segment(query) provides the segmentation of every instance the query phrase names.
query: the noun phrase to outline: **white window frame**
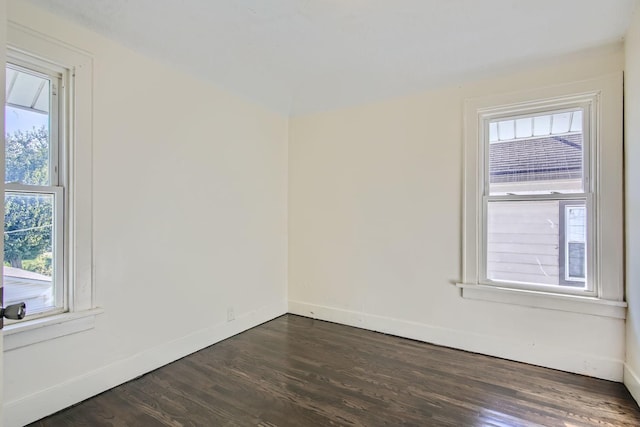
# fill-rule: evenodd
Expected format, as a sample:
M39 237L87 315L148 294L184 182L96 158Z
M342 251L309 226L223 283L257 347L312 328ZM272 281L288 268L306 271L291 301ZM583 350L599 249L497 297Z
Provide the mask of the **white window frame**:
M622 152L622 74L618 73L595 79L524 91L465 100L464 109L464 174L463 261L462 280L459 285L462 297L620 318L625 318L626 312L623 299ZM486 279L486 220L485 177L488 172L488 126L486 121L494 118L507 117L577 107L586 108L584 116L588 115L585 141L590 140L591 147L585 146L585 190L589 215L587 260L590 290L584 291L549 289L539 286L523 286L512 283L495 283ZM557 197L565 201L573 196L564 194ZM520 196L525 200L537 196Z
M4 351L7 351L93 328L96 315L102 312L94 303L92 213L92 93L93 60L90 54L12 22L8 22L7 35L8 63L14 55L23 58L34 58L34 65L41 62L66 71L64 77L68 95L63 105L66 121L60 131L65 140L65 149L57 152L64 157L65 167L63 181L65 185L65 233L64 281L67 287L66 294L65 312L4 326Z
M42 313L31 314L27 311L27 318L22 322L66 312L69 308L68 299L69 292L68 279L64 276L67 270L66 261L68 257L68 248L66 235L67 223L66 218L67 206L64 189L67 177L66 170L66 146L67 98L68 70L53 64L45 62L37 58L9 48L6 55L7 65L20 71L41 76L51 82L50 94L49 129L49 174L50 180L49 185L35 185L16 183L5 183L5 195L11 194L20 195L28 194L41 195L51 194L53 201L53 212L54 224L52 248L54 255L54 275L52 282L55 288L55 307ZM5 320L5 325L17 324L17 321Z

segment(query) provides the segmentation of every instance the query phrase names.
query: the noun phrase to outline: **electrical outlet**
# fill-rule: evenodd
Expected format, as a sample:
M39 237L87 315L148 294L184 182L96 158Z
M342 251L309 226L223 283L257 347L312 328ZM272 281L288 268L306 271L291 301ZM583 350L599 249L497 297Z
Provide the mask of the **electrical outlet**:
M233 307L228 307L227 312L227 321L230 322L234 320L235 320L235 316L234 309Z

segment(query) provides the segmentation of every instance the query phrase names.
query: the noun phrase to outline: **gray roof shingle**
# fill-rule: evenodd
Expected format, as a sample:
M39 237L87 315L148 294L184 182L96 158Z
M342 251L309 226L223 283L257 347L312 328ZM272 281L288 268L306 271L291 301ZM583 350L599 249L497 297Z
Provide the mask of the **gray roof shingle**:
M490 144L489 150L490 164L490 182L495 183L549 180L580 179L582 175L583 151L583 136L580 132L574 134L549 136L510 141Z

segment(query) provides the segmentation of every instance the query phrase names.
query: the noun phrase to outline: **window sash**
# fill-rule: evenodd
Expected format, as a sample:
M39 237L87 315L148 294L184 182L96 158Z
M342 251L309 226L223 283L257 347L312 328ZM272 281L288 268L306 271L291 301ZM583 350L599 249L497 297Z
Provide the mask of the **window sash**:
M568 194L505 196L484 196L482 202L482 216L480 221L482 242L479 264L479 284L503 287L508 287L526 290L535 290L560 294L571 294L585 296L596 296L594 262L595 252L595 247L593 243L595 235L593 214L594 204L594 197L590 194L580 193L578 194ZM535 201L556 201L561 202L566 200L584 201L587 214L587 226L586 261L587 268L586 275L586 288L572 288L559 285L550 285L522 282L493 280L488 277L488 208L491 202L512 202Z
M514 108L517 112L513 110L500 110L493 112L481 112L479 123L481 128L479 134L480 139L479 143L481 147L479 159L479 170L483 174L480 180L482 184L481 193L484 197L490 195L490 175L489 152L491 144L490 139L490 122L498 120L515 120L539 114L554 114L572 112L580 108L583 112L582 118L583 152L583 192L588 193L593 193L595 189L592 184L591 177L594 173L595 165L591 164L591 159L595 159L591 152L594 146L591 142L592 136L591 127L596 121L592 119L594 99L566 102L555 106ZM573 193L561 193L565 194L575 194Z
M64 189L59 186L40 186L16 184L5 184L5 195L51 195L53 198L53 232L52 251L54 255L53 260L53 273L52 277L54 292L55 307L48 310L32 314L27 313L27 316L22 321L35 319L67 311L69 307L68 300L68 289L65 278L65 267L66 263L65 250L65 228L64 207L65 203L64 196ZM16 323L9 321L8 323Z
M63 185L64 155L64 144L59 143L65 139L65 105L66 99L65 92L66 88L67 70L22 53L9 50L6 67L15 70L40 77L50 81L49 112L49 180L49 186ZM8 106L14 106L7 103Z

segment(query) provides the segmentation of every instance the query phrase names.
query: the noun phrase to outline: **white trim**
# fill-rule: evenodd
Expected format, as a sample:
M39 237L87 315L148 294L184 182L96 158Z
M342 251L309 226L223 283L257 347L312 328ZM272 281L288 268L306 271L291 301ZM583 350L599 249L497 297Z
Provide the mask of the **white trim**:
M623 285L622 262L623 257L622 194L622 73L617 73L594 79L513 93L503 94L465 100L463 120L464 124L463 164L464 176L462 256L462 284L490 284L486 279L484 245L486 228L483 224L486 216L484 200L485 184L483 167L486 146L480 143L485 139L483 121L496 117L514 115L517 111L532 113L590 100L594 106L591 116L592 121L583 127L583 133L592 132L591 138L594 142L589 150L585 150L585 177L588 176L587 167L591 172L591 182L585 184L585 193L595 193L589 213L589 228L588 263L591 267L588 282L592 288L592 296L611 301L623 301ZM549 294L541 286L539 296ZM588 120L588 108L583 119ZM496 200L501 197L491 196Z
M4 403L4 427L23 426L117 386L202 349L287 313L286 301L261 307L254 311L239 316L232 322L219 323L149 349L125 359L119 360L100 368L24 397Z
M66 90L60 90L60 116L66 117L65 124L59 128L60 147L66 147L59 150L59 181L65 184L64 198L64 236L63 240L64 266L63 270L64 274L63 281L67 285L66 304L70 312L86 312L94 307L93 252L92 178L93 76L93 59L91 54L13 22L7 22L7 47L10 51L25 55L35 63L44 66L54 66L68 71L63 74L60 84Z
M627 302L606 300L590 297L584 297L566 294L548 293L537 291L472 284L456 284L457 287L461 288L462 296L469 299L519 305L524 306L569 312L621 319L626 319Z
M623 380L624 384L636 402L640 404L640 378L636 372L626 363L624 365L624 371Z
M393 318L290 300L289 305L289 313L389 334L434 344L493 356L584 375L620 382L623 377L623 361L571 351L557 346L545 346L537 345L533 347L527 343L484 334L479 334Z
M64 336L88 330L93 329L95 325L95 316L104 313L102 309L97 308L80 312L68 313L38 318L33 320L8 325L3 329L4 343L4 352Z

